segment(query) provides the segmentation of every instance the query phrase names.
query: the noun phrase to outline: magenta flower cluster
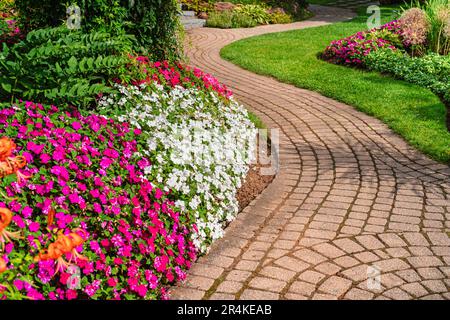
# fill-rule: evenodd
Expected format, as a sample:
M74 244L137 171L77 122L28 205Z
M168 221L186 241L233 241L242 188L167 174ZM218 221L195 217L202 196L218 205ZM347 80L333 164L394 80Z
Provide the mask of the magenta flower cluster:
M28 163L21 173L30 178L17 181L13 175L0 180L0 207L13 211L13 220L8 231L21 233L23 239L7 241L3 256L8 268L0 276L13 285L8 288L0 285L0 298L11 299L25 296L32 299L69 299L82 298L105 299L167 298L167 286L186 277L185 272L196 258L197 252L190 238L196 226L174 208L171 196L143 177L143 169L151 165L148 159L137 157L139 146L135 139L142 133L124 123L117 123L110 119L95 115L83 116L76 110L63 112L54 106L45 106L30 102L23 102L0 110L0 135L12 138L17 145L16 154L24 156ZM64 257L65 267L59 270L57 261L34 259L54 242L60 233L67 235L75 231L83 237L83 244L76 248L76 253L66 253Z
M139 63L143 75L142 79L133 81L132 84L137 85L144 83L149 83L156 81L166 86L173 87L178 85L186 88L193 87L203 90L211 90L228 99L232 96L232 91L225 85L219 82L217 78L197 68L192 68L179 63L170 64L166 61L151 62L146 56L139 56L134 59Z
M3 45L3 43L5 43L9 45L14 44L18 42L24 38L24 35L20 28L17 25L16 20L12 19L10 19L3 22L0 19L0 49Z

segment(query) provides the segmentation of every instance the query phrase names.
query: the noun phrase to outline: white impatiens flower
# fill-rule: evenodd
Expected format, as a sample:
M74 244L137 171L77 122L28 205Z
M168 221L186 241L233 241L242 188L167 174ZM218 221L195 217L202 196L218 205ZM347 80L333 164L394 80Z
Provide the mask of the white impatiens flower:
M223 236L225 224L233 220L238 212L237 191L246 175L250 164L254 159L256 140L256 129L249 119L247 111L233 99L226 100L213 92L206 93L197 89L187 89L177 86L168 92L157 83L144 86L118 86L120 94L113 94L102 98L99 102L101 112L111 116L111 110L126 109L116 120L127 122L140 129L147 147L139 152L150 159L151 166L144 168L144 173L150 181L157 181L165 191L171 191L178 200L174 204L181 210L195 217L198 233L193 235L193 242L204 253L211 242Z

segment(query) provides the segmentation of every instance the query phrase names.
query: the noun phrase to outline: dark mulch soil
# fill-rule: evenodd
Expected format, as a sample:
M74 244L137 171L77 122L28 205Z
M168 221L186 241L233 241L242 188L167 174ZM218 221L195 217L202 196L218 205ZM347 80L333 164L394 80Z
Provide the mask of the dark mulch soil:
M273 181L274 177L275 176L261 175L259 164L251 166L248 174L244 183L237 193L237 199L239 203L239 210L241 211L250 204L251 201L256 198L259 194L263 192L268 185Z
M244 183L238 191L237 194L237 199L239 203L239 211L241 211L250 204L251 201L255 199L258 195L262 193L265 189L274 179L275 175L261 175L261 168L267 167L260 164L256 164L251 166ZM270 139L267 145L268 154L270 154L271 146Z

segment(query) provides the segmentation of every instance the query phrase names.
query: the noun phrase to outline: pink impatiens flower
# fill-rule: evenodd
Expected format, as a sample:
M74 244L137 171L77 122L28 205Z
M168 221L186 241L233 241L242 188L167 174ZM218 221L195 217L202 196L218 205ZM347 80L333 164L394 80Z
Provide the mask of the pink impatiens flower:
M75 109L66 108L60 111L57 107L25 102L10 108L0 109L0 136L8 134L13 137L20 155L24 152L35 161L28 163L24 171L31 178L20 183L16 182L4 186L4 196L0 196L0 207L9 208L13 213L11 229L22 233L22 241L5 243L3 252L12 284L17 285L20 294L31 299L62 299L93 298L99 299L148 298L168 298L163 286L185 276L185 271L196 256L196 249L192 241L192 223L188 215L179 220L180 213L174 211L173 203L165 199L165 185L156 187L143 175L143 170L151 165L149 159L133 157L140 151L135 135L142 133L127 123L117 123L110 119L95 115L83 116ZM68 240L81 238L77 245L59 258L70 264L59 269L55 260L35 260L37 255L48 253L49 246L55 243L60 234L66 236ZM32 257L18 266L17 257L27 255ZM2 291L0 285L0 299L11 298L10 293ZM167 77L183 78L168 70ZM28 278L33 286L23 280Z
M159 272L164 272L165 270L166 272L167 264L169 261L168 257L165 255L161 256L157 256L155 259L154 264L155 269Z
M77 131L81 129L82 127L81 123L77 121L76 121L72 123L72 128Z
M37 232L39 230L40 226L41 225L37 222L32 222L29 226L30 233L31 232Z
M118 283L116 279L113 278L109 278L107 281L108 285L111 287L115 287L117 284Z

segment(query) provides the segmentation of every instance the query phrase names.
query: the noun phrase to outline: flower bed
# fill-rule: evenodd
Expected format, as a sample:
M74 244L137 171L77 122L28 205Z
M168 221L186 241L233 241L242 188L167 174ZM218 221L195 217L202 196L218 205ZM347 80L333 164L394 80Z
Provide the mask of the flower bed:
M0 55L6 63L1 65L0 102L0 299L167 299L167 287L184 279L186 271L200 254L205 253L211 243L222 236L224 228L238 213L237 193L244 181L254 157L256 131L245 109L233 100L231 91L211 75L175 62L153 62L146 56L139 56L133 49L133 36L103 32L85 33L61 27L33 30L23 39L15 32L14 39Z
M197 247L204 251L211 242L221 237L223 233L224 223L233 220L238 212L236 193L247 173L250 163L253 159L256 133L245 109L232 100L224 100L214 93L205 93L197 89L186 89L178 85L168 93L159 85L154 83L147 86L142 84L140 88L119 86L119 94L104 97L100 102L101 112L109 116L119 114L118 110L127 110L116 117L121 121L128 122L143 131L143 146L140 152L151 160L152 165L144 168L146 174L166 186L165 190L175 192L176 204L185 212L191 212L195 219L198 232L194 239Z
M397 78L402 79L429 89L439 97L447 109L446 127L450 133L450 104L448 67L449 63L448 56L450 52L450 0L426 0L423 4L417 3L415 7L405 9L399 19L391 22L381 27L367 31L359 32L344 39L333 41L320 56L325 60L331 63L364 68L390 74Z
M230 91L213 77L197 69L191 70L179 65L171 67L167 62L153 64L140 57L148 75L137 87L117 84L118 94L103 96L99 102L99 114L82 115L75 109L44 106L30 102L7 105L0 110L0 135L11 142L2 149L12 152L0 160L23 156L26 164L3 173L1 183L4 191L0 196L0 206L5 213L1 240L5 247L0 264L2 298L63 299L85 298L106 299L167 298L167 286L185 277L185 273L199 252L205 252L212 241L221 237L225 226L238 212L237 193L252 161L255 132L245 110L232 99ZM81 276L79 283L70 283L76 278L70 273L78 269Z
M393 21L378 28L364 32L360 32L343 39L333 41L325 50L320 57L330 63L361 67L364 65L364 61L366 56L373 52L383 48L388 48L394 50L400 48L402 49L408 45L401 35L402 35L401 23L397 21Z
M12 44L17 42L24 38L24 34L23 33L18 26L13 12L12 5L12 1L6 0L8 1L1 1L0 4L0 49L3 45L3 43Z
M17 145L2 146L0 153L14 149L12 156L19 154L27 160L27 165L17 177L10 175L2 180L3 197L7 203L0 202L1 209L12 217L8 220L2 218L3 228L1 238L5 251L2 258L6 265L2 282L3 290L2 294L9 298L17 298L24 295L34 299L67 299L85 297L101 299L124 298L150 298L165 297L166 292L164 286L184 277L184 272L196 256L196 249L190 239L195 225L173 208L173 202L168 200L168 192L161 190L143 176L143 172L150 164L149 159L136 156L137 146L136 140L142 133L129 125L93 115L85 117L76 112L59 112L58 108L26 102L0 111L0 134L12 137ZM68 266L77 266L81 272L80 282L68 286L67 282L71 277ZM58 246L58 242L66 241L75 235L80 240L74 246Z

